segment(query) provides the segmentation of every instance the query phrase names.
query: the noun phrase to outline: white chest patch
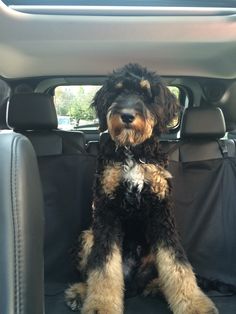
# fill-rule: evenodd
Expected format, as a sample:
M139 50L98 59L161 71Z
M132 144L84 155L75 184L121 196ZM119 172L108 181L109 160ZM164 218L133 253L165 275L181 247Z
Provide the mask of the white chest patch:
M124 166L123 167L123 179L127 182L129 183L129 188L131 191L133 187L137 187L138 191L141 192L143 188L144 182L144 173L141 168L140 165L131 159L127 159Z

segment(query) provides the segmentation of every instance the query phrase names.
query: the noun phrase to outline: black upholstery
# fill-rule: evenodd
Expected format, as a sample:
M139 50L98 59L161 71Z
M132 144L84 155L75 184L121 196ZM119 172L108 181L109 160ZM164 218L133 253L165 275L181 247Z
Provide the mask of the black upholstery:
M17 313L28 314L43 314L43 288L43 208L40 179L35 154L29 141L24 136L9 131L9 133L0 134L0 237L0 289L1 293L0 302L0 313L5 314Z
M197 139L196 140L190 139L185 140L175 141L170 141L166 142L162 141L161 144L164 151L168 153L170 161L183 162L190 162L208 160L212 160L222 158L225 156L232 157L236 157L236 151L235 142L232 140L221 140L213 139L209 140Z
M91 217L92 189L93 181L96 165L96 161L95 157L87 154L74 154L72 155L67 155L40 157L38 159L40 174L43 188L45 220L45 274L46 294L53 294L58 292L56 286L63 284L67 284L76 279L78 275L72 262L71 250L76 243L78 236L82 230L88 228Z
M224 118L220 111L216 108L210 109L199 109L193 108L185 111L182 124L183 129L181 133L185 137L179 142L169 146L165 143L168 149L172 150L172 155L170 159L169 169L173 176L173 195L177 225L182 238L182 242L192 265L196 273L205 278L236 286L236 274L235 270L236 258L236 240L235 236L236 222L236 196L235 192L236 178L236 161L235 144L233 140L219 140L219 136L224 136ZM231 313L230 306L226 309L223 305L221 313ZM203 119L205 110L207 119ZM229 304L236 302L229 299ZM227 294L227 288L223 293Z
M99 147L107 142L107 138L111 136L109 134L108 132L105 132L101 133L99 137L99 141L89 141L87 145L87 149L86 147L87 152L93 155L97 156L99 152Z
M9 101L7 122L9 126L15 130L45 130L49 129L49 130L57 128L57 117L55 108L52 96L46 94L34 93L27 94L13 94Z
M85 151L85 138L83 132L74 132L55 130L47 131L49 130L43 130L39 131L21 131L21 133L25 135L31 142L35 150L37 156L48 156L52 155L71 154L77 154Z
M99 141L89 141L87 144L87 149L86 147L87 152L93 155L97 155L99 150Z
M211 109L205 108L194 107L192 108L187 108L184 113L182 120L181 131L181 139L191 138L193 139L202 138L206 139L206 138L210 139L211 138L218 139L224 136L226 131L226 128L223 114L220 108L209 108Z
M52 96L36 93L31 93L29 94L17 94L13 95L9 102L7 118L8 124L14 130L23 134L29 138L36 152L37 156L45 156L65 154L81 153L85 151L85 140L83 132L68 132L56 129L57 127L57 118Z
M187 108L184 112L182 119L181 130L181 139L178 141L161 141L164 151L169 152L169 159L173 161L182 162L190 162L207 160L223 158L225 156L232 157L236 156L235 142L232 140L219 139L225 135L225 121L221 109L216 107L212 108L197 108Z
M43 130L39 131L21 131L21 134L25 135L31 142L33 146L37 156L38 156L62 155L63 145L62 140L60 136L58 136L55 132L44 130L46 131Z

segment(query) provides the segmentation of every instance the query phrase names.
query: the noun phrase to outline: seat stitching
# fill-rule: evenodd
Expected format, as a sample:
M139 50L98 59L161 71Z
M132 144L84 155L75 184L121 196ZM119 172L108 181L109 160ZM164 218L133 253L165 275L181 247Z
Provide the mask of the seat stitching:
M18 201L17 196L17 168L18 160L17 149L17 145L21 137L14 137L12 144L11 167L11 183L12 205L13 228L14 236L14 279L15 277L14 285L15 289L14 290L15 307L16 313L22 313L22 289L21 291L22 283L22 236L20 228L19 209Z

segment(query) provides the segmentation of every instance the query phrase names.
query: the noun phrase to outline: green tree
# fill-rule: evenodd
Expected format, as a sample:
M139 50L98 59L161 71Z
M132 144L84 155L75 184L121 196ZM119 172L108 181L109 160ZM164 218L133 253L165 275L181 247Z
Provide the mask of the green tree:
M93 120L96 118L95 111L91 107L91 103L96 91L101 87L97 86L61 86L56 88L55 93L55 103L58 116L59 115L66 115L71 117L77 120L77 121L81 119L86 120Z

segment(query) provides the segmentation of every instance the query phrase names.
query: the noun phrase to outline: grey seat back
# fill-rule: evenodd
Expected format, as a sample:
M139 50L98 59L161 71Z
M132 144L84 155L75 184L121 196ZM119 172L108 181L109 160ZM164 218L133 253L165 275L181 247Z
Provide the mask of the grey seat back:
M1 293L0 302L0 313L9 314L42 314L44 305L43 300L43 206L41 188L37 163L35 154L31 144L24 136L9 131L9 133L0 134L0 237L0 289Z

